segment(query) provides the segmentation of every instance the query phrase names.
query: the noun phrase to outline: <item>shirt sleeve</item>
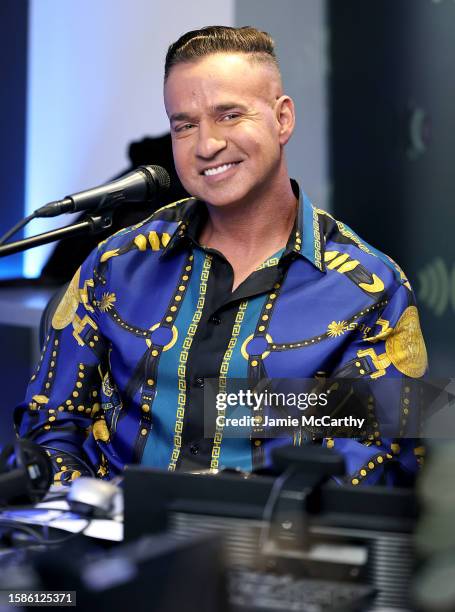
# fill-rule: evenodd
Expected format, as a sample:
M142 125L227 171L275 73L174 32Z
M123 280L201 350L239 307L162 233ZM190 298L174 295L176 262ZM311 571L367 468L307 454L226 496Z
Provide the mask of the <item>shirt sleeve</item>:
M360 378L367 381L368 394L367 415L373 428L364 439L344 438L326 438L323 444L341 453L345 458L347 474L343 481L354 485L367 484L407 485L412 483L419 466L423 462L424 449L419 440L411 435L417 431L418 407L416 379L421 378L427 370L427 355L413 293L408 282L403 282L395 291L386 306L373 323L370 333L365 337L357 334L354 341L347 346L333 377ZM391 438L384 436L385 422L393 423L398 436ZM380 411L381 406L386 408L386 413Z
M94 297L94 278L97 256L96 249L78 270L71 281L53 316L51 327L45 340L39 363L32 376L23 403L16 408L14 417L17 435L31 440L43 446L51 457L54 471L54 483L67 483L80 475L94 474L99 468L99 458L83 448L89 436L102 436L103 424L100 407L100 395L102 374L106 367L107 347L99 329Z

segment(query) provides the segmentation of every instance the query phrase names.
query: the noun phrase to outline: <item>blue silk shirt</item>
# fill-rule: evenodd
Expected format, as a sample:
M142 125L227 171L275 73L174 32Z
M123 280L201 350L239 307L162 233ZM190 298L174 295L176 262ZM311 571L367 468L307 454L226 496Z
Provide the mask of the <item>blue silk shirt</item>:
M423 376L426 366L426 353L411 287L400 268L389 258L364 242L348 227L314 206L293 182L299 201L298 214L286 247L266 260L232 293L233 269L219 252L203 247L197 240L208 214L204 203L192 198L162 208L143 223L123 230L101 243L78 270L54 315L38 367L33 374L24 403L16 409L17 433L58 450L50 451L54 464L56 481L68 481L85 471L76 456L91 464L100 477L110 478L121 472L126 463L138 463L170 470L236 467L247 471L268 464L273 441L254 437L224 438L221 431L212 439L204 438L203 421L204 378L310 378L323 371L324 375L367 378ZM323 441L344 455L348 473L346 483L400 482L399 474L414 473L421 458L412 441L385 440L378 432L364 440L337 438ZM404 420L409 409L405 385L397 409Z

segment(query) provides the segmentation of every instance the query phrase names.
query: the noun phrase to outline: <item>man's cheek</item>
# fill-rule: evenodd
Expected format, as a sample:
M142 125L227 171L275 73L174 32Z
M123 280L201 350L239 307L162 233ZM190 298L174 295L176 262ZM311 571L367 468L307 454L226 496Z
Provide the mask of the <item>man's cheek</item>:
M182 182L188 177L190 166L189 162L185 158L181 151L174 148L174 162L177 173L179 177Z

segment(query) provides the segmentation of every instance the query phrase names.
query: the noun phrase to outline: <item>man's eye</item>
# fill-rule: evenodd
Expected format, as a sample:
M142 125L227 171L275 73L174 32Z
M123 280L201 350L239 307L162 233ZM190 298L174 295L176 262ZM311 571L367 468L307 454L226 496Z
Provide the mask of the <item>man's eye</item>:
M176 127L174 130L174 131L178 133L181 132L186 131L191 128L195 126L192 124L187 123Z
M239 117L239 114L237 113L230 113L224 116L223 115L222 121L228 120L235 119Z

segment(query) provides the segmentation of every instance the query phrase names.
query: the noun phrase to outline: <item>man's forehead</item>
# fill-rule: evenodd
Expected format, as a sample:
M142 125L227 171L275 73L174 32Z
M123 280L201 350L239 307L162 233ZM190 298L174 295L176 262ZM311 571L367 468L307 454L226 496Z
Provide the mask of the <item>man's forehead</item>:
M281 94L281 83L278 70L266 62L258 61L243 53L216 53L199 59L195 61L183 62L174 66L171 70L164 89L166 107L177 104L186 97L198 98L208 96L212 106L230 101L238 101L257 98L272 99Z
M228 76L234 74L242 73L261 77L274 78L279 80L280 76L278 68L271 58L267 60L265 55L261 55L252 53L234 52L217 52L195 59L181 62L172 67L169 74L168 79L173 72L178 71L180 75L196 72L204 74L209 78L218 75Z

